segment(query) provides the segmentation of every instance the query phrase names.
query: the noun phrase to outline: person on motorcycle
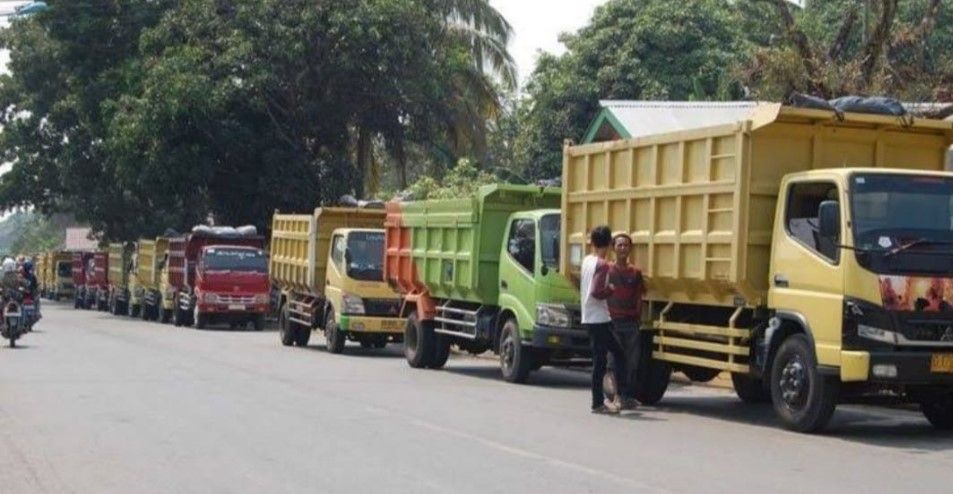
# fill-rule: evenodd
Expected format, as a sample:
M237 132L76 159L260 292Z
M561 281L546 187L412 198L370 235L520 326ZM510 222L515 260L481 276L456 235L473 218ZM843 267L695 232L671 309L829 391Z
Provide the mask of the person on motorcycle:
M18 290L21 285L21 282L17 272L17 266L16 261L12 258L6 257L0 265L0 270L2 270L2 278L0 281L5 292L8 290Z
M21 266L21 276L26 286L27 293L30 294L33 301L36 313L36 320L40 320L40 298L37 297L38 281L33 271L33 263L29 260L25 260Z

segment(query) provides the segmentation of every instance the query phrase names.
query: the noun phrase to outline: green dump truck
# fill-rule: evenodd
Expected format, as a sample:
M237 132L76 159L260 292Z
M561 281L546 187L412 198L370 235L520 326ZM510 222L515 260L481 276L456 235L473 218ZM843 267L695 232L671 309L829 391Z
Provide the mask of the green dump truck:
M560 190L532 186L493 185L482 187L469 198L387 204L385 277L404 297L401 313L407 319L404 337L406 358L411 366L417 368L441 368L445 363L452 344L473 354L491 350L499 354L503 378L510 382L524 382L532 370L548 364L570 363L588 354L588 336L580 325L578 292L559 271Z

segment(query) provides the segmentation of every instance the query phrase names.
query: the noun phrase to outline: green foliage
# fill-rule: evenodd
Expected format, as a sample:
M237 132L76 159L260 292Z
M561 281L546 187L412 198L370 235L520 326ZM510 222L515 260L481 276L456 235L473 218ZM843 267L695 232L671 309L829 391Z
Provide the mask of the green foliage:
M428 176L422 177L409 187L407 191L414 200L437 199L447 199L467 197L475 192L479 187L499 182L500 180L497 176L480 169L472 161L464 159L459 162L457 166L448 171L440 181Z
M399 185L406 185L410 156L439 169L462 157L485 155L487 122L499 109L499 90L492 82L512 80L512 62L504 47L511 28L485 0L345 0L330 2L289 2L285 0L53 0L47 12L16 22L2 34L2 43L11 49L11 74L0 79L3 133L0 143L3 158L14 163L13 171L0 179L0 207L32 205L42 212L71 211L109 239L126 239L158 234L167 228L185 229L212 216L219 223L267 225L273 210L305 211L348 192L363 195L366 183L373 193L383 172L396 174Z
M525 98L514 113L521 131L513 141L512 148L519 173L534 178L552 178L560 175L563 139L580 140L592 119L598 113L600 99L724 99L738 97L740 89L734 82L732 68L742 57L744 47L738 13L728 0L690 0L675 2L664 0L611 0L597 9L591 23L576 33L563 38L568 50L563 56L541 55L526 89Z

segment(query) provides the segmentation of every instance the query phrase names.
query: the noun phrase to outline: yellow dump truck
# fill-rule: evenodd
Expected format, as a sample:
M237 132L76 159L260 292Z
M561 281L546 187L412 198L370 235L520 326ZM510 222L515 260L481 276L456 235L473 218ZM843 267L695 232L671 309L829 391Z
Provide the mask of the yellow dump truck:
M382 348L389 342L402 341L405 321L399 317L401 299L383 279L384 231L385 210L350 208L318 208L311 214L274 214L269 269L272 285L280 290L279 307L279 328L281 344L307 346L313 329L322 329L326 335L328 351L341 354L348 338L366 348Z
M643 348L629 363L638 397L649 403L661 400L673 368L703 380L729 371L740 399L749 402L770 400L786 428L812 432L825 426L839 402L880 399L918 403L927 419L938 428L953 429L953 173L945 173L945 156L953 140L952 122L763 105L755 108L748 118L733 124L620 141L564 148L563 193L564 230L561 240L561 272L578 273L591 229L602 224L633 237L635 259L643 270L649 287L643 317Z
M62 298L71 299L74 294L74 288L72 276L72 253L68 251L51 251L38 256L38 269L37 274L41 287L41 292L44 297L53 300L58 300Z
M128 284L130 295L127 314L131 317L140 317L144 320L157 320L159 316L159 308L161 304L160 281L160 273L168 251L169 241L166 237L160 237L153 239L140 239L137 244L137 248L132 258L132 268L128 273Z

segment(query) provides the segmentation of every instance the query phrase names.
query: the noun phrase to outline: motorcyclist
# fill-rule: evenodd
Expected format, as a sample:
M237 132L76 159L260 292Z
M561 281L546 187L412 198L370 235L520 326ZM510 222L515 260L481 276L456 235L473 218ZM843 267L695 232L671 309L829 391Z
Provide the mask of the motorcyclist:
M38 281L33 271L33 263L29 260L25 260L21 266L21 276L25 284L25 288L32 297L36 313L35 316L36 320L40 320L40 298L36 296L38 285Z
M4 259L0 265L0 270L2 270L2 279L0 279L4 292L4 296L8 290L18 290L21 285L21 282L17 273L17 266L16 261L12 258L8 257Z

